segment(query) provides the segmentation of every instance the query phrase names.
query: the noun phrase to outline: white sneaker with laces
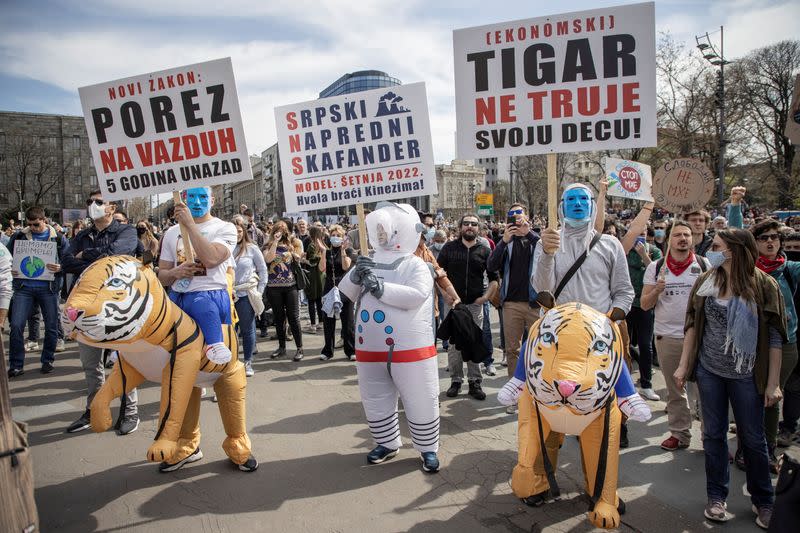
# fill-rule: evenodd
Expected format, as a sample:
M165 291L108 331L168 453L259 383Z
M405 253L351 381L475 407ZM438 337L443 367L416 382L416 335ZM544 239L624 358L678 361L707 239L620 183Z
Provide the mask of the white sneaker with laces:
M39 343L36 341L27 341L25 345L25 350L28 351L38 351L39 349Z
M59 353L65 351L65 341L62 339L57 339L56 347L55 348L55 352Z
M624 398L618 398L618 404L621 411L631 420L642 422L646 422L650 420L652 416L650 408L638 394L634 394Z
M246 377L250 377L254 376L254 370L252 366L252 362L250 361L245 361L244 365L245 367L245 373Z
M335 343L334 348L343 348L343 343L344 345L343 339L340 337Z
M651 401L660 401L660 396L656 394L652 388L641 388L638 393L644 398Z
M497 372L493 364L487 364L489 365L485 365L485 371L486 375L491 376L496 376Z
M217 364L224 364L231 361L232 355L231 351L224 343L220 342L208 346L206 350L206 355L211 362Z

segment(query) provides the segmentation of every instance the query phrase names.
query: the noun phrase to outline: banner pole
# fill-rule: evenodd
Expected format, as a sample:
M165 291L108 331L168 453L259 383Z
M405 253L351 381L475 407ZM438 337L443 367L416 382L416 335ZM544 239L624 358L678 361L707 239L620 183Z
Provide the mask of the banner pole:
M187 229L184 225L179 223L180 227L181 236L184 244L184 255L187 262L193 263L195 260L193 251L189 237ZM173 202L175 206L183 203L180 197L179 191L173 191Z
M558 201L557 197L558 193L557 168L557 153L547 153L547 187L548 209L548 228L553 229L558 229L557 210Z
M358 230L360 255L368 256L368 242L365 218L364 205L361 203L356 204L356 209L358 217Z

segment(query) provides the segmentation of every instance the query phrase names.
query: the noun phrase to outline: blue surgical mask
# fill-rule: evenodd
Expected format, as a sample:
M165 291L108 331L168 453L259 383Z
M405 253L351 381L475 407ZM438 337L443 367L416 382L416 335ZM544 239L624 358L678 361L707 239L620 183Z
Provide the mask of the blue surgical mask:
M705 257L710 263L712 268L717 268L723 265L727 260L727 258L724 252L716 251L707 251Z
M435 228L429 228L426 233L426 239L427 243L432 241L434 237L436 232Z
M340 247L342 244L343 240L341 237L331 236L330 238L330 242L333 247Z
M211 205L211 195L210 188L206 187L199 187L186 190L185 202L191 213L194 218L199 218L205 216L210 211Z
M654 232L654 237L657 238L661 239L665 238L666 234L666 231L662 229L655 229Z

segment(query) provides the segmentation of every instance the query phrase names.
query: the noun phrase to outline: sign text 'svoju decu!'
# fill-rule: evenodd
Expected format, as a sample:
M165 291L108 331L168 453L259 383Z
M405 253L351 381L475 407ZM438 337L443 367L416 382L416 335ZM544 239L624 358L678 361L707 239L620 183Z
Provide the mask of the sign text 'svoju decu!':
M334 97L277 108L276 119L281 156L285 197L288 210L313 209L433 194L436 188L427 105L424 84L418 83Z

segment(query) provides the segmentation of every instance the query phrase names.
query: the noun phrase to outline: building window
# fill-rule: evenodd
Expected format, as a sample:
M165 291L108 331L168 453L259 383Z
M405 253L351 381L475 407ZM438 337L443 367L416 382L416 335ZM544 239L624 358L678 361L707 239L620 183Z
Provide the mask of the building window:
M81 205L82 199L82 194L80 193L75 193L74 196L74 201L75 205Z
M73 166L78 167L80 167L80 156L78 155L73 157Z
M89 159L89 164L90 168L94 168L94 163L93 156L90 156Z
M82 184L82 177L79 173L76 177L76 184L79 186L83 185Z
M91 175L90 176L90 185L93 186L97 186L97 179L95 175L93 174Z
M79 136L73 136L73 149L74 149L79 151L81 147L81 140Z

